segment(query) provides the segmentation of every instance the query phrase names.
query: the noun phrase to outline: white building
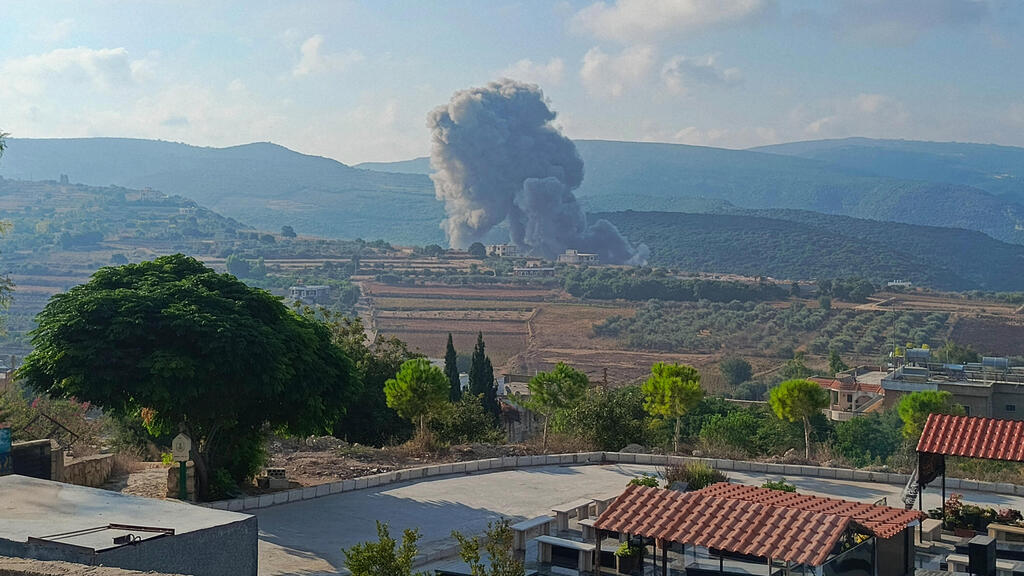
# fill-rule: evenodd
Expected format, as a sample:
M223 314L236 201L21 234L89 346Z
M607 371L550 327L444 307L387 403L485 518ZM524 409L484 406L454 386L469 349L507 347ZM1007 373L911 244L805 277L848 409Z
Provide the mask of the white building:
M300 301L306 304L323 304L327 303L330 297L330 287L326 285L313 285L309 286L293 286L289 288L289 295L292 300Z
M487 255L504 258L513 258L521 256L517 245L511 244L500 244L496 245L487 245Z
M585 264L590 265L596 265L600 264L600 260L598 254L588 253L582 253L577 250L571 249L567 249L564 253L558 256L557 261L559 263L574 265L581 265Z

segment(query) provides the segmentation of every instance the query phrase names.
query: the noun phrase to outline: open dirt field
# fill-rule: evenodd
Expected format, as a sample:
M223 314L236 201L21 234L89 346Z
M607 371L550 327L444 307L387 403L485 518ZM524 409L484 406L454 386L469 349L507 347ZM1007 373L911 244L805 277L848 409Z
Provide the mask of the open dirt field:
M959 342L970 343L975 349L983 351L988 354L994 354L1008 356L1017 356L1024 355L1024 316L1015 322L1010 322L1002 318L985 317L959 318L952 329L952 340Z

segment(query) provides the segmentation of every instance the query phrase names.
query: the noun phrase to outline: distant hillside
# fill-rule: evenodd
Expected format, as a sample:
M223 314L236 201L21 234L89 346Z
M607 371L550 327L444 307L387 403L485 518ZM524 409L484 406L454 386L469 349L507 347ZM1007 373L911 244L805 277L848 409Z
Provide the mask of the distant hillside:
M651 247L651 264L680 267L687 270L769 276L786 279L802 279L859 276L878 282L901 279L940 289L1010 291L1024 290L1024 275L1014 272L1024 269L1024 246L1002 243L977 232L872 221L797 211L749 211L738 214L696 214L627 211L592 214L596 218L605 218L617 225L625 235Z
M864 138L839 139L797 142L756 148L752 150L819 160L871 175L964 185L978 188L1017 203L1024 203L1024 148L971 143L868 139Z
M935 183L875 176L856 166L845 166L813 159L759 152L671 144L578 140L576 144L585 163L585 179L577 194L589 210L624 210L721 211L733 206L757 209L798 209L863 218L945 227L957 227L981 231L1004 241L1024 244L1024 207L962 183ZM406 170L429 166L426 157L403 162L374 164L374 170ZM694 208L702 201L707 207Z
M429 157L420 157L409 160L392 162L367 162L358 164L354 166L356 168L384 172L395 173L418 174L426 175L432 173Z
M81 139L11 139L0 170L2 177L30 180L55 179L66 173L71 181L100 186L111 185L158 190L168 194L184 195L210 208L263 229L278 230L283 225L292 225L298 232L344 238L387 239L398 242L441 242L444 238L439 226L444 211L434 198L432 182L420 175L387 174L352 168L334 160L301 154L275 144L259 143L220 149L198 147L162 141L108 138Z
M439 226L444 208L434 197L432 182L423 174L385 172L379 170L423 170L424 159L394 164L375 164L376 170L360 170L326 158L303 155L266 142L216 150L156 141L113 139L31 140L12 139L0 175L21 178L54 178L67 173L73 182L144 187L187 196L226 215L272 231L287 223L300 232L345 238L386 239L393 242L422 244L445 241ZM1024 207L970 186L870 176L860 170L811 159L759 152L664 144L582 140L576 143L585 162L585 180L578 192L582 205L589 211L654 210L722 212L736 207L752 209L796 209L863 218L978 230L1000 240L1024 244Z

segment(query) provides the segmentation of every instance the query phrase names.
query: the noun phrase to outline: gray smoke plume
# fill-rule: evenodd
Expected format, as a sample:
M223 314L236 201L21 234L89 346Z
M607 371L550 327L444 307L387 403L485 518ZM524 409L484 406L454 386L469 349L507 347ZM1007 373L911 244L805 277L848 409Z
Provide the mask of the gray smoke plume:
M602 262L613 263L644 264L649 253L645 245L635 249L611 223L601 219L590 226L572 191L582 183L583 164L574 144L551 125L556 115L548 106L539 87L506 79L455 93L448 105L437 108L427 117L433 140L431 162L437 198L444 201L447 217L442 225L452 246L462 248L482 238L495 226L507 220L512 241L527 253L552 259L569 248L599 254Z

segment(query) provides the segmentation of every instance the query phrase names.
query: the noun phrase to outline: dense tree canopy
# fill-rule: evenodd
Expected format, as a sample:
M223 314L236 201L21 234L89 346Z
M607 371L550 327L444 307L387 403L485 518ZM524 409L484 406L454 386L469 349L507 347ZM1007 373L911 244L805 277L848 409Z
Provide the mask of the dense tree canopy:
M444 371L450 385L449 400L452 402L457 402L461 399L462 395L461 379L458 367L458 355L453 343L453 337L449 331L446 347Z
M86 282L52 298L38 317L38 326L32 333L33 352L28 355L18 373L22 381L38 391L58 397L72 397L94 403L115 416L141 413L151 431L174 431L180 426L192 437L199 495L208 496L211 472L242 481L256 472L262 451L262 429L267 424L299 435L327 432L339 421L358 386L350 359L333 342L326 326L293 313L268 292L247 286L229 275L216 273L196 260L179 254L141 263L100 269Z
M769 403L774 413L780 418L793 422L802 421L804 426L805 446L805 458L810 459L811 418L828 407L828 394L817 384L808 380L798 379L784 381L770 392Z
M681 428L681 417L698 404L705 394L700 386L700 374L696 369L688 365L656 363L651 367L651 375L642 386L645 401L644 408L652 415L675 420L673 440L673 450L678 451Z
M722 360L719 365L719 369L723 377L730 386L736 386L751 379L753 374L751 364L741 357L735 356L730 356Z
M427 417L448 400L449 382L442 371L425 358L415 358L404 362L395 377L386 381L384 389L387 405L404 418L418 423L419 432L424 432Z
M589 380L585 374L563 363L559 362L554 369L548 372L539 372L529 382L530 399L525 403L528 409L545 416L543 431L543 449L547 449L548 425L550 418L558 412L575 405L582 399L589 387Z
M924 390L910 393L902 398L897 406L897 411L903 423L903 433L906 438L911 439L919 438L923 430L924 425L929 415L933 413L944 414L964 414L965 412L962 406L953 403L953 397L951 393L946 391Z
M485 410L496 419L500 410L497 400L497 393L491 360L486 354L486 348L482 333L478 333L477 341L472 355L469 376L469 392L474 396L480 397Z

